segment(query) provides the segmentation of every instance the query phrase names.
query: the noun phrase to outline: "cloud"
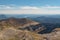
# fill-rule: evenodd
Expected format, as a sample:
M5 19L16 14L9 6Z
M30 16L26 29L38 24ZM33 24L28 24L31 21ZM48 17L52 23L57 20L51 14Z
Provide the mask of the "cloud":
M34 7L28 6L23 6L19 8L22 9L40 9L38 7Z
M52 8L57 9L55 8L60 8L60 6L56 6L44 5L46 6L42 6L42 8Z
M0 5L0 13L7 14L60 14L60 6L48 6L50 5L46 6L42 6L38 7L34 6L12 6L8 5L10 6L6 5ZM1 9L2 9L2 10L1 11Z
M19 8L14 5L0 5L0 9L14 9Z
M6 5L0 5L0 9L40 9L38 7L28 6L18 6Z
M0 10L0 13L9 14L60 14L60 10L44 10L38 9L40 10L36 10L32 9L34 10Z
M0 9L10 9L12 7L4 5L0 5Z
M60 6L49 6L45 7L41 7L44 8L56 8L54 9L59 8L60 8Z

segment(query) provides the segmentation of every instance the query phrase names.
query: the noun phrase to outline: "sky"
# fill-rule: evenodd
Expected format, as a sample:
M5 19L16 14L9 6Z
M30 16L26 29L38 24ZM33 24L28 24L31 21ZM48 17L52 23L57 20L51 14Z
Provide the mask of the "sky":
M0 14L60 14L60 0L0 0Z

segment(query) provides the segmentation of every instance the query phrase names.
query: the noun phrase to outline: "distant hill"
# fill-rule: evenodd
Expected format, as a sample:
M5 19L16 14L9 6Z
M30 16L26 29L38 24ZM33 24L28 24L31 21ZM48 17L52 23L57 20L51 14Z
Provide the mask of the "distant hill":
M51 17L47 16L49 17L45 16L42 16L33 18L32 19L38 22L45 23L54 23L52 24L60 23L60 18L55 18Z
M4 16L6 15L0 14L0 21L2 19L6 19L8 17Z

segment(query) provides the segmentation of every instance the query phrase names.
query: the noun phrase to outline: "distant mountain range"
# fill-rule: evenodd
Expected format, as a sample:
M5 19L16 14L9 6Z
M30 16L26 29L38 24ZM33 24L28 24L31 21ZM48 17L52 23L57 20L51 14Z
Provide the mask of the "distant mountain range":
M10 15L12 14L8 15L4 14L6 15L2 14L0 15L0 19L4 19L12 17L19 18L29 18L36 21L43 23L60 23L60 15L40 15L28 14L23 14L17 15L19 14L15 15L17 14L13 15L14 14Z

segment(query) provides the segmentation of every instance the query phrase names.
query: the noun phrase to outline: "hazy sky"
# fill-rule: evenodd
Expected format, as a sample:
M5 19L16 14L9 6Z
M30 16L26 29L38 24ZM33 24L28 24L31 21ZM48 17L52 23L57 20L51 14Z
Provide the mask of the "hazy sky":
M0 14L60 14L60 0L0 0Z

